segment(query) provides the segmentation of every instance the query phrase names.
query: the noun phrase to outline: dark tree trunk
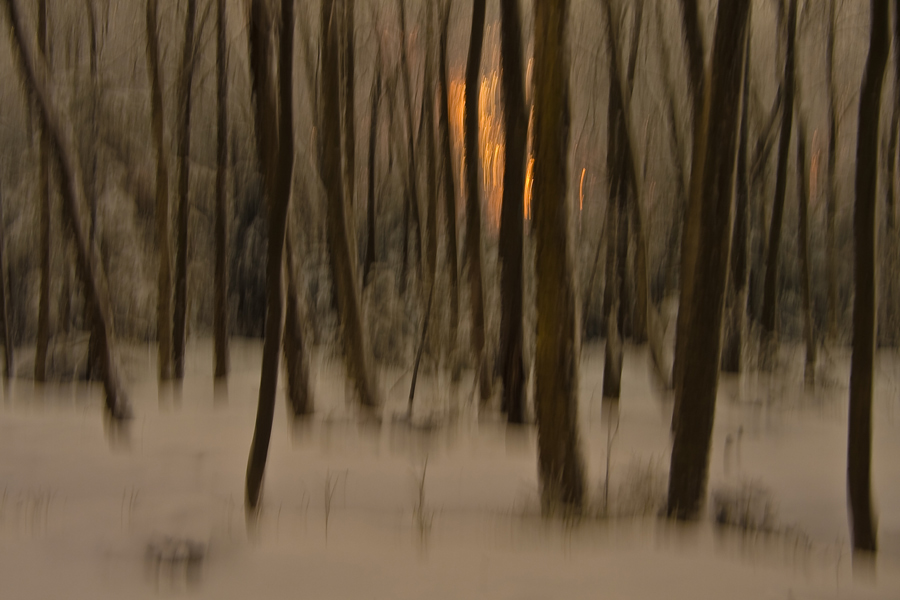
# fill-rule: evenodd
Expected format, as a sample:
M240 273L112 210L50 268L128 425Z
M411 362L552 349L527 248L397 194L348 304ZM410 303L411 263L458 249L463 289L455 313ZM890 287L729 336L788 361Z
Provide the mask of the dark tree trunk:
M809 174L806 159L806 130L803 118L798 114L797 145L797 163L799 244L801 267L801 277L803 321L803 332L806 345L806 354L804 375L805 385L809 387L814 386L817 357L815 326L813 319L810 284L809 229L808 221L809 187L807 178Z
M539 465L542 511L545 515L581 513L584 498L585 478L577 425L577 401L579 341L572 270L574 257L568 236L569 214L567 195L567 153L570 122L568 91L568 66L565 36L567 13L567 0L551 2L536 0L534 18L534 153L535 157L533 199L537 312L537 329L535 367L535 402L538 426Z
M147 45L148 70L151 96L151 129L156 157L156 233L159 256L158 280L157 329L158 341L158 373L161 380L168 380L172 375L171 275L170 257L168 186L168 161L165 148L162 85L160 78L157 24L157 0L147 0L146 24L148 40Z
M376 194L375 187L375 174L377 139L378 123L378 109L381 93L382 81L380 55L376 63L375 81L372 92L370 126L368 150L367 204L367 240L363 274L363 281L366 287L369 283L369 276L372 266L376 260L375 240L376 218L375 198Z
M768 243L761 323L760 366L765 369L772 367L777 346L778 266L789 154L794 106L795 39L797 16L797 0L790 0L787 27L787 48L784 75L784 107L782 113L782 122L776 171L775 191Z
M177 130L179 171L178 190L178 207L176 223L176 251L173 329L173 352L174 374L177 379L184 378L187 311L187 280L190 162L192 84L194 61L194 26L196 14L196 0L187 0L187 10L181 68L179 75L177 98L178 122Z
M247 470L246 487L246 508L248 516L257 511L273 422L282 331L282 260L294 157L293 125L292 116L293 33L294 29L293 0L282 0L277 63L277 88L274 80L274 59L269 41L274 35L274 15L266 14L268 5L262 2L252 2L249 25L251 73L255 108L258 159L262 173L268 205L268 242L266 271L267 303L265 333L257 415Z
M836 4L838 0L831 0L829 26L826 41L826 66L825 70L827 85L829 135L827 158L826 211L826 268L827 290L827 337L830 342L834 342L838 334L838 311L837 260L835 242L835 227L837 208L836 167L838 127L836 105L837 91L834 81L834 43L836 24Z
M427 284L430 288L434 284L437 273L437 179L436 146L434 127L434 71L433 66L434 60L433 51L434 43L432 3L428 2L426 6L426 27L425 60L423 87L423 100L421 122L424 129L424 145L426 197L425 242L425 259L427 270ZM428 304L431 305L430 292Z
M79 270L85 283L87 301L91 306L99 356L102 360L102 373L108 414L116 419L129 418L131 412L127 397L119 379L116 358L108 290L102 270L102 261L90 255L95 253L88 243L82 212L87 203L81 165L69 116L53 103L48 68L43 58L33 45L29 36L25 33L20 13L15 0L3 0L13 27L13 54L18 54L26 86L38 103L40 110L41 128L47 131L61 176L64 216L75 241Z
M352 210L355 206L355 142L356 138L355 129L355 54L354 33L355 29L354 0L342 0L341 5L341 13L342 21L341 28L342 46L341 51L342 125L346 193L348 200L348 207ZM355 235L351 236L355 247ZM351 220L352 225L356 220Z
M522 49L519 14L519 0L501 0L501 40L502 84L505 125L505 150L499 248L502 271L501 276L501 293L502 297L500 355L502 363L503 388L502 405L506 408L509 423L522 423L524 419L524 368L522 352L523 348L523 253L525 166L528 120L525 104L521 53Z
M477 366L476 371L480 373L480 399L483 404L491 397L491 370L485 346L485 325L483 280L482 276L483 254L481 239L481 209L479 179L479 120L478 107L480 84L480 69L483 45L485 14L485 0L473 0L473 16L468 57L465 75L464 130L466 191L466 237L471 309L472 313L472 344Z
M882 86L889 48L888 0L871 0L871 33L869 53L865 68L860 96L855 186L856 199L854 209L854 264L855 296L853 304L853 335L850 379L847 469L851 535L854 551L875 552L877 547L875 522L871 498L872 403L875 338L875 253L878 158L878 133Z
M691 305L690 321L692 325L687 334L685 350L691 359L685 361L683 377L676 387L676 398L680 399L671 462L667 511L670 516L680 519L696 518L705 497L719 368L720 336L727 274L731 226L731 209L741 90L743 56L750 4L750 0L735 0L719 8L712 58L711 85L704 114L707 119L708 149L704 156L703 181L694 200L701 207Z
M50 288L51 266L51 245L50 234L51 230L50 167L49 158L50 146L49 133L42 126L40 130L39 169L39 189L38 194L39 218L40 268L41 276L39 294L39 305L34 370L34 380L40 382L47 381L46 366L50 334ZM37 37L40 54L44 62L48 62L47 39L47 13L46 0L38 0L38 33Z
M4 380L12 377L14 373L14 346L9 317L8 304L9 295L7 282L8 276L5 241L5 225L3 213L2 190L0 190L0 315L5 355L3 374Z
M227 116L227 28L225 0L217 0L218 25L216 50L217 70L217 158L215 220L215 242L216 250L214 283L215 291L214 326L214 378L225 378L229 370L228 338L227 325L228 308L227 297L227 237L228 219L227 196L227 161L228 157L227 146L228 125Z

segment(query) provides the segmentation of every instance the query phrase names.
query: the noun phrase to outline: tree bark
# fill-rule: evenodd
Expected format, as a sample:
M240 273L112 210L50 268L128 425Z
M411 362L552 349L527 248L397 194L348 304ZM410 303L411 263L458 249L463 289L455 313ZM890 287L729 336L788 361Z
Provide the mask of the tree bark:
M280 34L278 38L277 83L274 79L274 59L270 42L275 34L275 17L269 3L252 2L249 25L251 70L257 135L257 151L268 203L268 242L266 272L267 310L258 406L246 477L246 508L248 517L257 511L273 422L282 331L282 261L294 155L292 110L293 38L294 25L293 0L281 0Z
M713 51L709 93L706 109L708 140L704 161L702 186L693 201L701 207L695 268L692 280L690 327L687 333L685 348L686 354L683 377L676 388L676 398L680 406L677 416L671 462L667 512L670 517L688 519L697 517L705 495L718 377L722 319L730 242L732 196L741 90L743 56L750 4L750 0L736 0L719 6Z
M173 357L175 378L180 379L184 378L187 311L187 283L190 157L191 127L190 123L194 58L194 27L196 12L196 0L187 0L187 8L181 69L179 75L177 98L178 106L178 157L179 165L177 225L176 232L176 251L173 329Z
M853 333L849 401L847 478L850 510L850 528L854 551L876 552L876 527L871 498L872 397L875 338L875 252L878 158L878 133L882 86L889 48L888 0L872 0L870 46L860 93L855 185L856 200L854 207L854 266L855 296L853 304Z
M797 0L790 0L788 12L786 58L784 74L784 103L776 176L775 190L769 236L761 320L762 334L759 363L764 370L772 367L777 347L778 267L785 194L794 104L795 41L797 16Z
M538 425L539 471L543 515L581 513L584 497L584 466L579 443L577 412L579 343L576 315L576 297L572 273L574 256L569 238L569 210L567 196L567 164L570 121L568 91L568 66L565 37L568 1L536 0L534 15L534 174L533 200L537 311L537 328L535 370L535 401Z
M214 378L226 378L229 369L228 334L227 327L228 313L227 290L227 241L228 215L227 192L228 161L227 140L228 132L227 43L227 28L225 0L217 0L218 23L216 49L217 71L217 157L215 219L215 243L216 249L214 282L215 292L214 325Z
M38 322L35 353L34 376L35 381L42 382L47 380L46 365L50 334L50 288L51 266L51 247L50 232L51 228L50 167L49 160L50 144L49 135L45 128L40 127L39 167L39 189L38 193L39 217L40 263L41 278L40 282ZM47 13L46 0L38 0L38 30L37 39L40 54L45 63L48 59L47 42Z
M480 69L483 45L485 14L485 0L473 0L473 16L468 57L465 75L464 132L466 186L466 237L472 321L472 345L477 367L476 371L480 373L480 399L483 404L491 397L491 370L485 346L485 325L483 280L482 276L483 254L481 239L481 208L479 184L479 120L478 107L480 84Z
M502 361L503 391L502 402L510 423L522 423L524 419L524 366L522 354L523 348L523 252L525 171L528 119L525 104L521 54L522 50L518 0L501 0L501 46L503 111L505 122L503 193L501 212L499 250L501 265L501 293L502 297L500 355Z
M803 320L803 332L806 345L806 354L804 374L805 385L811 388L815 383L815 373L817 357L815 326L813 319L810 284L809 229L808 221L809 187L807 178L809 174L806 159L806 130L803 118L798 113L797 146L797 161L799 245L801 268L801 277Z
M25 83L39 104L41 125L48 133L61 174L64 214L75 239L79 269L86 284L87 300L91 304L98 349L102 360L102 373L108 413L117 420L130 417L131 411L127 397L119 379L108 291L99 258L91 255L97 253L89 246L81 211L87 206L83 175L70 119L60 107L56 105L52 96L50 78L46 63L34 47L29 36L25 33L19 9L15 0L2 0L13 27L13 50L19 57Z

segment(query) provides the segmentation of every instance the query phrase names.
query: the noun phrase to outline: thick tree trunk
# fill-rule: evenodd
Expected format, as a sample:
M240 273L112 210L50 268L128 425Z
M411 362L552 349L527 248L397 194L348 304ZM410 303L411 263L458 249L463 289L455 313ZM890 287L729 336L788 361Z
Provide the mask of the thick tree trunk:
M750 4L750 0L736 0L719 7L713 51L710 86L706 109L708 142L704 160L702 187L697 190L698 196L692 200L702 207L696 243L697 252L691 292L690 319L692 326L687 333L685 350L690 359L685 361L683 377L676 387L676 398L680 400L672 452L668 496L668 514L681 520L697 517L705 495L719 369L720 335L727 275L731 225L731 210L744 50Z
M293 0L282 0L281 7L277 65L277 88L274 79L274 63L269 40L274 36L274 15L266 14L268 3L252 2L249 29L251 70L255 110L258 156L268 204L268 241L266 275L267 310L258 406L246 477L246 508L248 517L257 511L273 422L282 331L282 259L294 157L293 125L292 116L293 33L294 29Z
M147 0L146 26L148 39L147 46L147 56L151 98L151 129L156 156L156 232L159 255L158 280L157 327L158 343L158 373L161 380L168 380L172 375L171 275L170 257L168 186L168 162L164 137L164 125L162 91L159 66L157 0Z
M194 60L194 27L196 12L196 0L187 0L187 10L181 68L180 70L177 96L178 125L177 129L178 143L179 176L178 185L178 206L176 224L176 251L173 329L173 352L174 374L177 379L184 378L187 311L187 281L190 161L192 87Z
M35 353L34 374L35 381L42 382L47 381L46 366L50 334L50 288L51 266L51 230L50 167L49 160L50 144L49 135L45 128L40 127L39 167L39 189L38 194L39 218L40 268L41 275L39 293L39 301L38 322ZM46 0L38 0L38 41L39 51L43 60L47 62L47 13Z
M108 291L102 269L102 263L89 246L81 211L88 205L85 195L84 180L70 119L55 102L51 94L52 87L46 63L33 46L30 38L25 32L16 0L3 0L13 26L13 50L19 55L26 85L37 100L40 108L41 127L48 132L61 177L64 214L75 239L79 269L86 284L87 301L91 305L97 344L102 361L102 373L108 413L115 419L129 418L131 412L127 397L119 379L117 365Z
M761 321L761 338L759 363L762 369L770 369L773 365L777 348L778 268L785 195L794 105L795 40L797 16L797 0L790 0L787 27L787 48L784 75L784 105L776 171L775 191L769 235Z
M797 146L797 169L799 222L799 246L801 266L801 277L803 320L803 332L806 345L806 354L804 374L805 385L811 388L815 383L815 375L817 356L815 325L813 319L810 283L809 230L808 220L809 186L807 178L809 174L806 161L806 133L805 124L802 118L798 113Z
M2 193L0 189L0 315L5 356L3 376L7 380L14 375L14 348L13 337L10 325L8 306L8 274L6 255L5 231Z
M365 407L374 408L381 404L374 369L374 361L363 322L356 265L357 257L350 252L348 219L340 169L340 127L338 71L338 33L335 21L334 0L324 0L322 7L321 25L322 69L322 103L323 115L319 165L327 196L327 233L336 292L340 311L345 355L349 374L355 385L361 404Z
M853 304L853 335L850 379L847 469L851 535L854 551L876 552L876 527L871 498L872 403L875 338L875 253L878 158L878 132L882 85L889 48L888 0L871 0L871 33L869 53L865 68L860 96L855 186L856 199L854 209L854 264L855 296Z
M227 196L227 137L228 133L227 108L228 95L227 68L227 26L225 0L217 0L218 21L216 50L217 70L217 158L215 220L215 243L216 249L214 282L215 294L214 323L214 378L225 378L229 370L228 338L227 325L228 312L227 293L227 239L228 219Z
M506 409L509 423L522 423L524 419L524 367L522 354L523 346L523 246L524 224L525 158L527 142L528 117L525 105L521 54L522 50L518 0L501 0L501 40L502 84L505 125L503 192L500 228L499 253L501 264L501 294L502 298L500 356L502 363L503 388L502 405Z
M579 345L573 276L573 252L569 237L569 209L566 190L569 128L568 67L565 37L567 14L567 0L555 2L536 0L534 18L534 161L533 214L534 218L537 319L535 370L535 402L538 426L539 472L543 515L581 513L585 487L584 466L580 448L577 413Z
M478 107L480 84L480 69L483 45L485 14L485 0L473 0L473 16L467 65L465 74L464 131L466 189L466 237L471 309L472 313L472 345L477 367L476 371L480 373L480 399L483 404L491 397L491 370L485 346L485 325L483 279L482 275L483 255L481 239L481 207L479 181L479 120Z

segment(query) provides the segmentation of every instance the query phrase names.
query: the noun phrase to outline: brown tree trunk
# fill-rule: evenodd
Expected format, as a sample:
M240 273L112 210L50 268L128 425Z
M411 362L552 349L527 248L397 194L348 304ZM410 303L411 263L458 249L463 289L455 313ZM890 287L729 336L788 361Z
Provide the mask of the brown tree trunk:
M373 408L380 405L380 393L376 383L373 358L365 329L363 324L355 255L350 253L348 217L346 211L340 168L340 127L338 71L337 67L338 53L337 25L335 21L334 0L324 0L322 7L321 24L322 72L322 104L323 114L319 164L322 178L327 195L327 233L336 292L340 310L345 354L349 375L353 379L361 404L365 407Z
M838 311L837 260L835 242L836 231L835 227L837 208L836 167L838 127L836 101L837 90L834 81L834 43L836 24L836 0L831 0L829 26L826 39L826 66L825 70L827 85L829 136L827 156L826 210L826 268L827 290L827 338L832 343L836 340L838 333Z
M51 228L50 167L49 160L50 144L49 135L45 128L40 127L39 190L38 194L39 214L40 266L41 275L39 297L38 323L35 352L34 379L39 382L47 381L46 366L50 334L50 288L51 266L51 247L50 232ZM39 51L43 61L48 62L47 41L47 13L46 0L38 0L38 41Z
M485 325L483 280L482 276L483 254L481 239L481 207L479 183L479 120L478 107L480 84L480 69L484 34L485 0L473 0L473 16L467 65L465 74L464 129L466 190L466 237L472 321L472 345L477 367L476 371L480 373L480 399L483 404L492 396L491 370L485 346Z
M3 213L2 190L0 190L0 315L5 355L3 374L4 379L10 379L14 374L14 348L13 337L10 325L8 307L8 295L6 250L5 243L5 229Z
M288 403L294 416L297 417L311 414L314 409L314 401L310 384L309 367L308 339L305 334L299 304L301 300L296 279L296 267L294 261L293 233L288 223L286 236L285 259L285 267L287 287L283 345L287 386Z
M524 224L525 158L527 142L528 116L526 112L521 54L522 50L518 0L501 0L501 39L502 85L505 125L503 192L500 227L499 254L501 265L501 294L502 298L500 356L502 362L503 390L502 402L510 423L522 423L524 419L524 366L522 354L523 346L523 246Z
M99 354L102 358L102 374L106 398L106 408L113 418L120 419L129 417L131 413L127 397L118 376L108 291L100 260L91 256L92 250L88 243L82 213L83 207L87 206L83 177L70 119L52 99L49 73L45 62L25 32L16 0L2 0L13 27L13 50L19 57L25 83L39 104L42 129L47 130L61 174L64 215L74 236L77 250L78 266L86 285L87 299L91 306Z
M228 219L227 196L227 137L228 133L227 108L228 95L227 68L227 26L225 0L217 0L218 23L216 49L217 71L217 157L215 219L215 243L216 249L214 282L215 294L214 321L214 378L223 378L227 376L229 369L228 336L227 325L228 314L227 291L227 237Z
M784 75L784 106L782 114L782 124L776 173L775 191L769 235L761 321L762 333L759 362L761 368L768 369L772 367L777 348L778 266L786 184L794 104L795 39L797 16L797 0L790 0L787 27L787 48Z
M889 49L888 0L871 0L871 32L869 53L864 72L860 97L856 163L854 219L854 264L855 296L853 304L853 332L849 402L847 479L850 510L850 528L854 551L876 552L876 527L871 498L872 399L875 338L875 251L878 160L878 131L883 78Z
M534 16L534 182L532 203L534 219L537 320L535 368L535 402L538 426L539 466L542 511L544 515L581 513L585 487L584 466L579 443L577 412L579 347L578 326L576 322L576 297L572 274L574 257L568 236L569 214L567 195L567 152L570 121L568 91L568 67L565 36L567 16L567 0L552 2L536 0Z
M809 174L806 161L806 130L803 118L798 113L797 145L797 168L799 223L798 231L801 266L801 278L803 317L803 332L806 345L806 355L804 375L805 385L811 388L815 383L815 373L817 357L815 326L813 319L810 284L809 232L808 217L809 193L809 186L807 178Z
M282 331L282 261L294 155L292 110L293 38L294 25L293 0L282 0L281 4L277 62L277 85L274 79L275 57L271 56L270 40L275 36L274 15L266 14L269 3L252 2L249 27L251 72L255 109L258 159L262 173L268 205L268 242L266 272L267 302L265 333L257 415L247 470L246 487L246 508L248 517L257 511L273 422Z
M426 186L425 255L427 271L427 284L430 288L434 283L437 273L437 178L436 145L434 127L434 93L433 89L434 75L433 65L434 61L433 52L434 43L432 3L428 2L426 6L426 30L425 59L423 86L423 102L421 119L424 129L425 182ZM429 305L431 304L429 291Z
M160 77L158 41L157 0L147 0L146 26L148 39L147 49L148 72L150 81L151 103L151 129L156 156L156 232L159 255L157 321L158 349L158 371L160 380L168 380L172 375L171 273L170 256L168 188L168 161L165 148L162 85Z
M719 7L713 51L709 94L704 112L707 122L708 141L704 161L702 186L692 200L701 207L690 304L692 326L687 333L685 350L692 360L685 360L683 377L676 387L676 399L680 397L671 462L667 513L679 519L689 519L697 516L705 495L719 369L720 335L727 275L731 225L731 209L741 89L743 56L750 4L750 0L735 0Z
M187 285L190 157L191 127L190 123L194 56L194 27L196 12L196 0L187 0L187 10L181 68L179 75L177 98L178 124L177 128L179 173L178 188L178 207L176 223L176 251L173 329L173 357L175 378L180 379L184 378L187 311Z
M363 282L366 287L369 283L369 276L372 267L376 260L375 239L376 221L375 198L375 173L378 121L378 109L381 93L382 80L380 55L376 62L376 73L372 92L370 125L368 151L367 205L367 240L363 274Z
M352 210L355 206L355 142L356 138L355 129L355 52L354 35L355 29L354 0L342 0L341 5L341 58L340 62L341 72L342 127L346 193L348 200L348 207ZM350 236L355 248L355 235ZM352 225L356 220L351 220Z

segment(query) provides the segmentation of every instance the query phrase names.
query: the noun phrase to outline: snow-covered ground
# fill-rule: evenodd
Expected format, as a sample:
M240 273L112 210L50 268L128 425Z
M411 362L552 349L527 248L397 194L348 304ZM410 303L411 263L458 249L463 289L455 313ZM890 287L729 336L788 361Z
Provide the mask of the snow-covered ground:
M665 494L671 406L651 387L644 350L630 350L626 357L619 426L611 437L601 411L602 348L585 347L581 372L581 436L588 469L591 515L577 523L545 522L538 517L535 429L509 429L493 412L479 418L471 401L471 373L454 392L447 380L421 374L413 427L402 419L410 373L382 372L380 381L389 398L382 425L357 417L338 361L318 355L314 360L317 414L307 423L292 426L282 399L276 412L260 520L248 528L243 511L243 483L257 400L261 343L234 339L228 389L213 389L210 342L200 341L190 348L187 378L181 391L157 388L153 347L126 349L135 419L123 430L103 422L99 388L75 384L37 386L26 380L13 380L0 405L0 598L327 598L343 599L460 598L745 598L749 599L900 598L900 356L879 354L874 412L873 489L879 517L879 556L872 570L851 567L845 493L847 355L828 357L822 369L824 384L812 394L802 391L799 363L791 362L775 377L722 378L710 469L710 494L729 498L730 514L745 512L766 531L716 527L712 514L698 526L678 526L652 516ZM608 447L610 454L609 518L602 518Z

